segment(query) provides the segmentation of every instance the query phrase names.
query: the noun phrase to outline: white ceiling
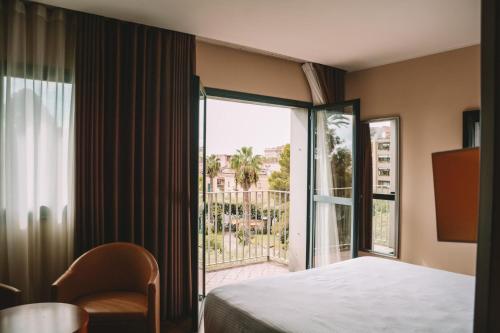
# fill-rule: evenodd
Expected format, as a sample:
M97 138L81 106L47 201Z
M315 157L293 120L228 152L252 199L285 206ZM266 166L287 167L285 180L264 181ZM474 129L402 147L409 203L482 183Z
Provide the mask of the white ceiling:
M357 70L440 52L480 43L480 0L77 0L40 0L42 2L58 6L190 33L206 39L227 43L294 59L311 61L351 70Z

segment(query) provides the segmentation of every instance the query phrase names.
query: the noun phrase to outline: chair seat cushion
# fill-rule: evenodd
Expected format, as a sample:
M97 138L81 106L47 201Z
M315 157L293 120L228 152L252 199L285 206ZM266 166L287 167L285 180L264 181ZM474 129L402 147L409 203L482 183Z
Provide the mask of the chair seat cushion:
M74 303L88 312L91 322L128 321L142 321L147 320L147 298L144 294L132 292L102 292L78 298Z

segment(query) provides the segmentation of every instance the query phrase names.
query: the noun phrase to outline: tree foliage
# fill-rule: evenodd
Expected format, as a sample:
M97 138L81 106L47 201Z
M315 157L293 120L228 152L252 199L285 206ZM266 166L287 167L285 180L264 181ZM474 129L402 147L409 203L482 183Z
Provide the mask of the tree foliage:
M344 145L345 141L337 133L337 129L349 126L350 122L348 117L342 114L330 114L327 119L327 129L330 148L330 153L332 168L334 174L333 183L335 189L336 187L335 195L343 196L351 194L352 182L352 151Z
M352 187L352 158L351 151L346 148L342 147L337 149L333 156L334 169L335 173L336 182L335 186L341 188Z
M214 186L214 179L219 173L221 169L221 165L220 160L216 155L210 155L206 160L206 173L207 175L210 179L210 183L211 187L210 191L215 191Z
M230 162L231 167L235 172L235 179L237 183L241 185L244 191L248 191L252 185L257 183L259 178L259 173L261 169L263 161L262 156L253 154L253 147L243 147L237 150L235 155L232 156Z
M280 171L274 171L271 175L268 180L270 189L274 190L285 191L290 191L290 144L286 144L283 150L280 155L279 162L280 167Z

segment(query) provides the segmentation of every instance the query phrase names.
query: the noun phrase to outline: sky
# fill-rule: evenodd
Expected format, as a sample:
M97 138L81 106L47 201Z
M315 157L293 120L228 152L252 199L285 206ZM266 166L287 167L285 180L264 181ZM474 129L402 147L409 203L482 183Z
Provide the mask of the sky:
M207 140L206 151L207 155L214 154L232 154L238 149L244 146L252 146L255 154L264 154L264 148L276 147L290 142L290 120L291 112L290 108L254 104L223 100L208 98L207 103L206 136Z

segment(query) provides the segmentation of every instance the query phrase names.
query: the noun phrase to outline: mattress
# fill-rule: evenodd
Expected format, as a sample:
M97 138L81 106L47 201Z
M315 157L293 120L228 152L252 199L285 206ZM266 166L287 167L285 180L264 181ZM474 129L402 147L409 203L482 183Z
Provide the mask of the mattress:
M336 332L473 332L474 277L413 265L392 260L372 257L361 257L315 269L278 276L222 286L212 290L206 297L204 312L205 333L268 332L291 332L295 333Z

